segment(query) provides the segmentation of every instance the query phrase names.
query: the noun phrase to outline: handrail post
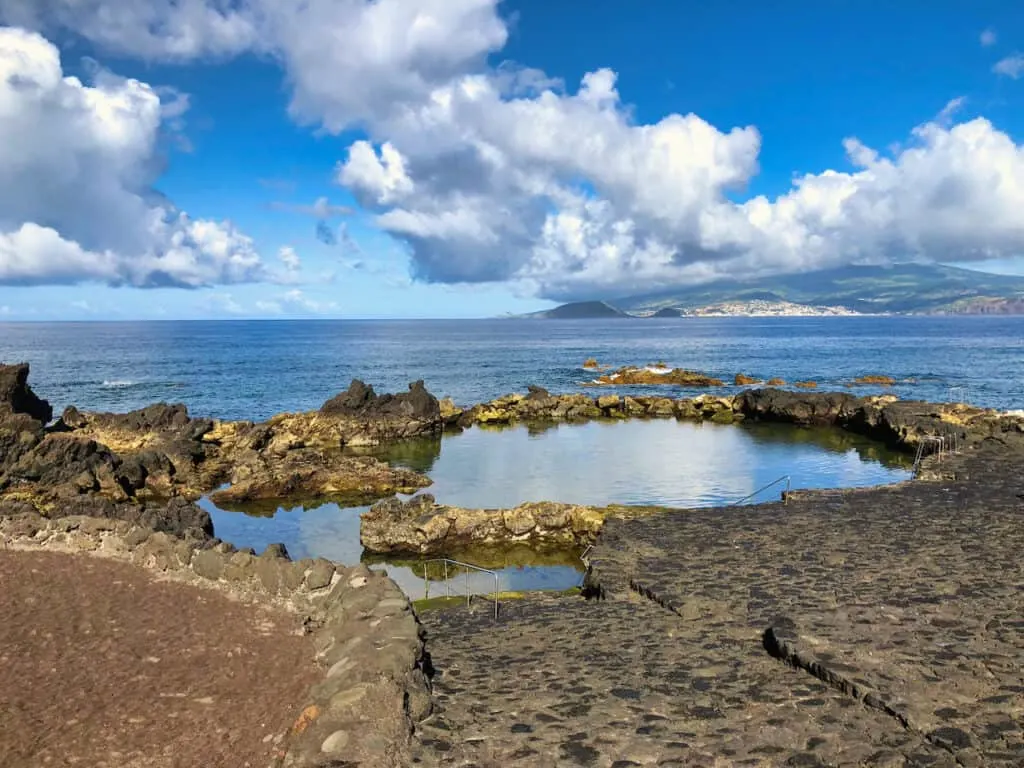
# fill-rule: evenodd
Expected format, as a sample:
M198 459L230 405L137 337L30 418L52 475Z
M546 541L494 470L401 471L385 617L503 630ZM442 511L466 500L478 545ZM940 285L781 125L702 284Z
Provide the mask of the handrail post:
M752 493L730 504L730 506L737 506L748 500L753 498L767 489L784 481L786 484L786 495L791 491L791 475L784 475L763 486ZM784 504L788 503L788 500L784 494L783 499Z
M471 605L472 598L474 594L470 578L470 571L490 575L494 580L493 598L494 602L494 619L499 618L500 586L500 581L498 572L446 557L441 557L422 561L425 569L425 581L428 577L429 567L431 563L442 562L443 572L446 588L446 598L452 598L451 581L458 574L449 574L448 564L465 569L465 593L467 606ZM486 595L485 591L479 594Z

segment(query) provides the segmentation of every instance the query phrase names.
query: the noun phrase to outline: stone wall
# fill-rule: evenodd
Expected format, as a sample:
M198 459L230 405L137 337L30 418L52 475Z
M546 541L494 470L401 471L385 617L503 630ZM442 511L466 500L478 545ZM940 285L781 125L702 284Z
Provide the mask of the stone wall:
M310 690L306 702L297 702L297 720L281 743L276 764L281 768L351 764L382 766L407 766L410 738L416 723L431 712L429 656L425 653L423 632L408 600L391 579L364 566L343 567L322 559L291 561L280 546L270 546L261 556L220 541L199 549L195 543L123 521L89 517L44 518L30 514L0 519L0 546L28 550L48 550L114 558L156 571L166 578L224 591L242 600L270 600L303 616L325 676Z

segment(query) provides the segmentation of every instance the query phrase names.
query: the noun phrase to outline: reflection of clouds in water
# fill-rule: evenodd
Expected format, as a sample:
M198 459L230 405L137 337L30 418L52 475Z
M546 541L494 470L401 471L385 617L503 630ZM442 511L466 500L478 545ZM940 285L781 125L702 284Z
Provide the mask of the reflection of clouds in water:
M498 592L533 590L564 590L579 585L582 579L582 573L569 566L545 566L541 567L510 567L498 570ZM387 565L385 570L407 595L414 599L442 597L448 594L444 580L432 580L427 585L422 576L415 574L410 568ZM488 574L472 572L468 574L462 573L451 576L447 583L451 596L462 596L466 594L487 595L494 591L494 577Z
M298 534L307 557L321 557L348 565L354 565L360 562L362 551L359 536L360 515L370 507L339 508L337 504L326 504L318 508L305 512L300 519Z
M529 501L549 500L601 505L610 503L690 505L716 503L741 497L755 488L754 453L757 448L749 435L740 429L710 425L698 425L668 421L596 422L575 426L563 426L531 438L523 428L496 432L474 429L445 441L440 458L431 473L434 485L426 490L443 503L469 507L506 507Z
M781 476L791 474L794 488L850 487L889 482L907 477L906 471L892 471L875 462L863 462L856 450L830 451L815 443L794 442L781 432L768 434L738 427L657 420L564 425L531 437L525 427L492 432L475 428L444 440L440 456L430 473L435 485L428 489L442 503L468 507L506 507L529 501L551 500L601 505L611 503L692 506L724 505L739 499ZM251 546L259 552L272 542L284 542L294 558L322 557L348 565L360 563L359 517L368 507L340 508L333 503L310 509L282 509L272 518L250 517L236 512L221 512L206 500L199 503L212 514L218 536L240 547ZM579 583L580 573L565 565L535 567L507 567L499 570L499 590L564 589ZM424 596L424 580L405 566L373 566L385 568L406 593L415 598ZM470 591L483 592L493 590L493 578L486 574L471 574ZM748 503L779 498L777 487ZM465 592L465 576L453 579L453 592ZM444 595L443 583L432 582L430 596Z

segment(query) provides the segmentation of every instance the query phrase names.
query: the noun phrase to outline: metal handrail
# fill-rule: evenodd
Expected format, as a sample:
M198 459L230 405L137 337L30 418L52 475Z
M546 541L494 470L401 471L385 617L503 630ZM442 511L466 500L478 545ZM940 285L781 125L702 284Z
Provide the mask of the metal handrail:
M730 506L734 506L739 505L746 501L750 500L764 491L782 482L786 482L786 489L782 497L783 503L787 503L787 497L791 489L791 475L784 475L756 490L752 493L730 504Z
M578 586L582 588L586 582L587 574L591 566L588 556L594 548L595 544L589 544L579 556L580 561L583 563L585 570L580 579Z
M469 579L469 570L490 575L494 580L493 598L494 602L494 619L498 619L499 603L499 576L497 572L464 562L448 558L434 558L420 562L425 566L439 562L444 564L444 578L446 589L446 598L451 598L451 585L449 581L448 570L449 564L466 569L466 591L467 607L473 594L470 590ZM425 567L424 572L425 598L429 598L429 569Z
M945 434L921 436L918 441L912 473L916 478L919 474L924 460L930 455L936 455L939 462L943 459L944 454L949 453L956 454L960 453L961 447L959 436L954 429ZM935 450L929 451L927 446L933 446Z
M591 545L587 546L585 550L580 554L579 558L587 568L590 564L588 558L589 553L593 550L594 546L592 543Z

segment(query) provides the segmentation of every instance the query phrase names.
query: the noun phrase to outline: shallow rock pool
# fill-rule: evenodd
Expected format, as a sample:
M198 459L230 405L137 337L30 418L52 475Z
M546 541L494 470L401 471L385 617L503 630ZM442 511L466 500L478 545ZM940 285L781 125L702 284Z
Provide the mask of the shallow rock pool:
M439 439L406 442L375 454L382 459L426 473L434 483L424 491L433 494L439 503L468 507L500 508L525 502L549 500L598 505L617 504L692 507L729 507L784 475L790 476L793 489L871 486L909 479L911 462L873 442L835 430L756 424L732 426L659 420L633 420L620 422L523 426L498 429L477 427ZM425 597L424 565L413 560L383 559L364 554L359 541L359 517L368 507L342 507L329 503L311 507L283 505L274 512L253 513L219 510L206 498L199 503L212 515L217 536L240 547L252 547L260 552L268 543L284 542L293 558L324 557L350 565L363 560L384 568L414 598ZM583 571L578 550L539 552L522 546L496 551L460 553L455 557L497 571L500 591L570 588L580 583ZM435 583L444 577L443 566L431 565L429 596L445 595L446 586L456 592L493 590L494 579L486 574L457 574L448 585ZM784 485L780 483L746 500L750 503L778 499Z

